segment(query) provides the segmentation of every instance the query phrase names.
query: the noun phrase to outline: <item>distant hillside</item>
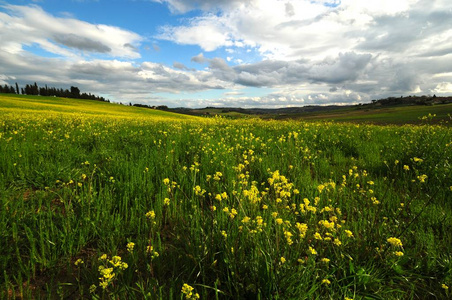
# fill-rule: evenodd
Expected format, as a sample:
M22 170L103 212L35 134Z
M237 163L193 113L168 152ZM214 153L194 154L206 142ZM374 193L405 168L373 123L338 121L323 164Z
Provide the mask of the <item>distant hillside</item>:
M208 107L200 109L180 108L169 108L165 106L153 107L155 109L160 109L182 114L198 116L212 116L219 115L231 118L240 118L253 116L267 119L292 119L315 120L327 120L342 121L364 123L387 124L405 124L409 123L416 124L424 122L422 118L429 114L432 116L430 122L447 124L451 121L452 109L452 97L438 97L434 96L423 96L391 97L372 101L371 103L354 105L340 106L335 105L325 106L313 106L278 108L273 109L265 108L234 108L228 107L222 108Z
M339 111L348 112L361 109L377 109L383 107L408 106L417 105L425 106L426 105L434 105L452 103L452 97L438 97L434 96L410 96L397 98L395 97L391 97L372 101L371 103L352 105L332 105L324 106L312 105L300 107L270 108L247 108L225 107L210 107L194 109L181 107L175 108L169 108L166 106L151 106L136 104L134 106L144 107L168 111L183 114L199 116L220 115L232 115L236 116L245 115L252 115L264 117L273 117L277 118L286 117L295 117L303 115L309 115L314 113L337 112Z
M147 118L179 120L191 119L195 117L158 110L152 110L106 102L81 99L63 98L58 97L38 96L7 94L0 94L0 116L8 114L19 114L24 113L41 114L45 116L64 114L79 114L90 115L94 117Z

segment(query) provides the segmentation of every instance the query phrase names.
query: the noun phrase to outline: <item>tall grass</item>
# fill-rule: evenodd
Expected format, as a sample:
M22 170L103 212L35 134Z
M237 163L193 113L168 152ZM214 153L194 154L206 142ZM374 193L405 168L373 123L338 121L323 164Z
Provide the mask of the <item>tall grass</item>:
M132 118L49 113L20 115L17 110L1 116L0 123L0 270L0 298L101 298L196 299L254 298L259 299L405 299L448 298L452 281L452 178L451 174L452 130L441 126L382 126L249 120L201 119L180 120L146 116Z

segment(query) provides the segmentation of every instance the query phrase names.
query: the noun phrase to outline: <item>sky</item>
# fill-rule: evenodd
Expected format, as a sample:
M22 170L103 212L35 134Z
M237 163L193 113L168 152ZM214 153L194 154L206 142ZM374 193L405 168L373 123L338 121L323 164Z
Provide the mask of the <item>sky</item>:
M208 106L221 107L265 107L269 108L312 105L338 105L367 103L374 99L412 95L452 95L452 0L196 0L60 0L8 1L0 0L0 84L19 85L34 83L62 88L79 87L81 91L105 97L115 102L199 108Z

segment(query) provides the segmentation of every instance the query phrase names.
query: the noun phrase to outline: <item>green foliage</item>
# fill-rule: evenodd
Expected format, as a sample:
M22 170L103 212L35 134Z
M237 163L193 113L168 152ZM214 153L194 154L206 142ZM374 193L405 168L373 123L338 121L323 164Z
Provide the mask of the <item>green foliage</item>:
M83 103L78 114L71 113L79 102L27 97L19 100L3 99L0 117L0 256L0 298L40 298L73 297L77 298L220 299L395 299L430 298L447 299L452 281L451 247L452 243L452 130L442 126L387 126L247 120L236 121L223 119L179 118L170 113L103 103ZM26 106L34 114L22 113Z

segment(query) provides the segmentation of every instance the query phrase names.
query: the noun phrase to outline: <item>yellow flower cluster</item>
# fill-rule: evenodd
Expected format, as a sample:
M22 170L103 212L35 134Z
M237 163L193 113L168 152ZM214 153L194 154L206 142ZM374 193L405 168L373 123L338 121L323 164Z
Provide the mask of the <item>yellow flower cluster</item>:
M117 273L122 271L128 268L128 264L122 261L121 256L113 256L110 260L106 254L103 254L99 259L103 264L99 266L98 270L100 275L99 280L100 280L99 285L102 289L107 289L109 285L111 285Z
M185 283L186 284L183 284L181 291L185 296L185 299L189 300L194 299L199 299L200 297L198 293L194 293L194 288L191 286Z

